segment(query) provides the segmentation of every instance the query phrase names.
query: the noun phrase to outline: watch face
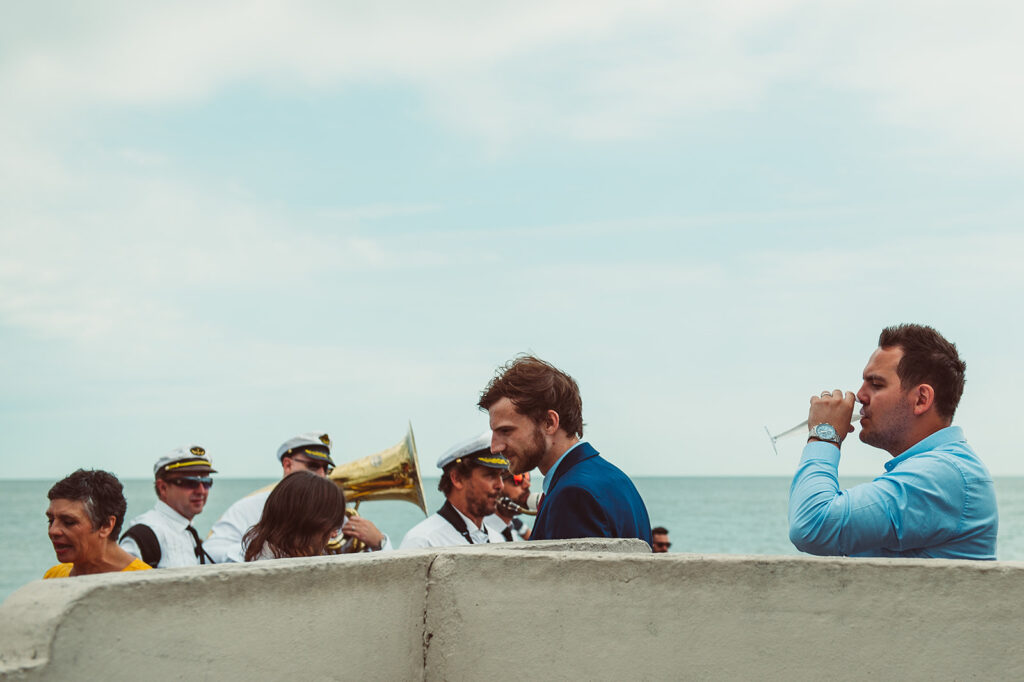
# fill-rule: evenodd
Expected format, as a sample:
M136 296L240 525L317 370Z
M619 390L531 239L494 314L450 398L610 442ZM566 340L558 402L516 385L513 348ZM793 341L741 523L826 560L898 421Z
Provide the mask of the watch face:
M831 440L837 438L837 433L834 427L829 424L819 424L814 429L816 436L824 440Z

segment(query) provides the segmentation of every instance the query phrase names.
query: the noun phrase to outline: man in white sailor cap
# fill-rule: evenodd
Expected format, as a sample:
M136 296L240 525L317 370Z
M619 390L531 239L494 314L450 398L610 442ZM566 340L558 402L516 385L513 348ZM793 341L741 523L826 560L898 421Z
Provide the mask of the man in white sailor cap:
M213 481L210 474L216 473L204 448L196 444L177 448L160 457L154 465L154 487L158 499L154 507L131 520L119 543L122 548L154 568L164 568L213 563L190 521L204 509Z
M456 445L443 454L436 465L443 471L438 487L447 499L439 511L410 529L400 545L400 549L436 547L505 542L503 534L483 524L483 518L495 513L496 504L502 489L501 473L507 471L508 463L505 456L491 454L491 435L489 431Z
M247 531L259 521L265 504L274 486L270 485L237 501L228 508L214 525L204 547L217 563L245 561L242 540ZM296 471L309 471L317 475L326 477L335 465L331 457L331 440L327 433L320 432L307 432L287 440L278 448L277 455L282 467L282 478ZM362 541L371 552L392 548L390 540L371 522L361 515L347 520L342 530L346 537L354 537Z

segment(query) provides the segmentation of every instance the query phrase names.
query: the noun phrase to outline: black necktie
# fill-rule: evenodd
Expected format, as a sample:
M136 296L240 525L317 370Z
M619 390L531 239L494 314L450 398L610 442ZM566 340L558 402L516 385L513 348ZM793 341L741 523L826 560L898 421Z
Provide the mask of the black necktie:
M185 529L193 536L195 543L195 554L200 560L200 564L206 564L209 557L209 563L214 564L213 560L209 556L202 548L202 542L199 537L197 531L190 524Z
M502 534L507 542L513 542L513 533L511 525L507 525L502 532Z

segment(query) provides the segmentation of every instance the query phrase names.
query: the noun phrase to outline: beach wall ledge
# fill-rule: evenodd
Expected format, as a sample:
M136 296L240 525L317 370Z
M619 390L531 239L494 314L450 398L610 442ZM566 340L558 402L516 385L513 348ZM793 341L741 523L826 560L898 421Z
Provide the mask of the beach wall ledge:
M333 679L408 680L531 679L1024 679L1024 622L1018 614L1024 591L1023 563L708 555L651 555L640 542L587 540L301 559L31 582L0 605L0 677L13 680L122 679Z

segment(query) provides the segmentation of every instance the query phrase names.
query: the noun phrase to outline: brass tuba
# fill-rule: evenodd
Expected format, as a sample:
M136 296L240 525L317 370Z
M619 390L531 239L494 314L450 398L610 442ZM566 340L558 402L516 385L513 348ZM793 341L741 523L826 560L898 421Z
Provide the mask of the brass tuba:
M338 466L327 476L343 490L347 501L356 503L345 512L348 517L357 516L359 504L364 500L399 500L413 503L427 515L426 502L411 422L405 437L400 443L374 454ZM367 550L363 543L355 538L346 539L339 535L328 544L328 551L332 553L354 553Z

